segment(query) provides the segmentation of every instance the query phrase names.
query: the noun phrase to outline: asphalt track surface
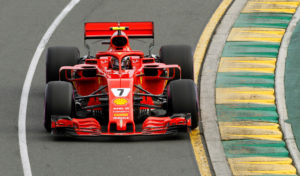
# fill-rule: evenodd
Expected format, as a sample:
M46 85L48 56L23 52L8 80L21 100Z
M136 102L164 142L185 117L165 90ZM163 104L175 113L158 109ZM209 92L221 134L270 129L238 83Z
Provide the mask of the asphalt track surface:
M58 139L45 132L43 125L43 112L45 81L45 51L37 68L31 88L28 105L27 120L27 138L29 157L33 175L75 175L105 175L177 175L194 176L199 174L188 134L184 134L177 137L106 137L100 138ZM2 60L0 67L0 99L1 103L0 110L0 175L14 176L23 175L22 167L19 153L17 128L18 120L18 112L20 97L25 76L33 54L41 38L51 23L69 1L65 0L48 1L34 0L27 1L17 0L12 1L0 0L0 56ZM83 44L83 23L87 21L155 21L155 44L154 53L158 53L160 46L167 44L189 44L195 48L202 30L221 0L189 0L185 1L179 0L112 0L108 1L92 0L82 0L68 15L62 22L52 36L47 46L78 46L82 55L86 54ZM147 44L140 41L132 42L132 48L146 50ZM95 45L96 50L106 48Z

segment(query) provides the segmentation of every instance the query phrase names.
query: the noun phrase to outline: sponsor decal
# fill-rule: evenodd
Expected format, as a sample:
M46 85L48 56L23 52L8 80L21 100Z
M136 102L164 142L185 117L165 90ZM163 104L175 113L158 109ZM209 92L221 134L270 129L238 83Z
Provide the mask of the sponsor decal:
M113 117L114 120L124 120L129 119L129 117Z
M128 100L124 98L118 98L114 100L113 99L113 103L117 105L124 105L128 103Z
M128 113L117 113L113 115L116 116L127 117L128 115Z
M116 120L124 120L129 119L129 113L114 113L113 115L113 119Z
M119 113L129 113L129 111L113 111L112 113L114 114Z
M120 112L124 111L128 112L130 108L128 107L113 107L113 110L116 111Z
M123 107L113 107L113 110L118 111L124 111L126 109Z

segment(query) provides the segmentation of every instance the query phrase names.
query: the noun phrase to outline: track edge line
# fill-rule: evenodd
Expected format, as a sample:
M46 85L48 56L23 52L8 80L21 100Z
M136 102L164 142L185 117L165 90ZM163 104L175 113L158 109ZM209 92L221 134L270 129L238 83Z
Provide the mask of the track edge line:
M29 94L33 78L38 62L43 51L50 38L59 24L80 0L71 0L67 5L60 13L51 24L44 35L43 36L37 47L29 66L23 85L20 102L18 118L18 139L20 154L24 176L32 176L32 172L29 158L28 151L26 135L26 117L28 101Z

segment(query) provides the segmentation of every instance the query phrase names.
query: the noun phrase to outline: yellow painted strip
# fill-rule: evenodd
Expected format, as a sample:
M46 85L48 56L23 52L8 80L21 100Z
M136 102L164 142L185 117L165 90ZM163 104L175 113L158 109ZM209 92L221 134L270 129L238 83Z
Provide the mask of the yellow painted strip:
M226 127L241 128L257 129L267 129L274 130L278 129L278 124L277 124L273 126L226 126Z
M201 66L209 43L212 35L217 25L224 14L225 12L231 4L233 0L223 0L216 10L206 26L203 31L197 44L194 54L194 76L195 82L197 85L198 81L198 78ZM194 153L197 163L199 169L200 175L205 176L211 176L210 168L206 156L202 141L200 137L200 133L199 129L194 129L190 134L190 139L193 147Z
M275 63L273 62L268 62L264 61L260 62L250 61L238 61L234 64L233 64L231 69L237 69L241 70L245 69L246 70L251 70L253 71L258 70L255 72L259 71L263 71L264 68L266 73L267 72L269 72L275 69ZM229 64L231 63L226 63ZM223 66L226 64L222 65Z
M282 132L281 132L278 124L276 123L262 122L244 121L240 121L238 122L219 122L219 126L222 140L244 139L256 139L271 140L278 141L282 140Z
M265 140L278 141L282 141L282 135L232 135L227 139L224 140L242 139L250 139Z
M245 157L241 158L228 158L228 161L230 166L233 173L233 175L256 175L273 174L294 175L296 175L296 169L292 164L292 159L290 158L283 158L263 157Z
M234 93L249 94L254 94L269 95L274 95L274 90L272 89L268 90L265 90L261 91L257 90L249 91L234 91Z
M259 173L264 175L266 174L270 174L285 175L293 175L297 173L293 170L281 170L277 171L249 171L255 173L256 176L258 172ZM274 165L273 167L275 167Z
M284 34L285 30L286 29L267 28L232 28L232 29L228 37L227 41L245 41L272 42L277 42L275 43L281 42L281 40Z
M273 97L274 93L274 89L272 88L261 88L245 87L235 87L231 88L216 88L217 92L217 96L219 96L218 92L219 93L225 94L223 93L230 94L249 94L272 95L271 97Z
M293 162L291 158L269 157L242 157L240 158L230 158L228 159L230 163L234 164L238 164L242 163L247 164L292 164L292 162Z
M216 27L222 17L232 2L234 0L223 0L218 7L204 29L197 44L194 54L194 75L195 81L197 84L198 80L198 77L202 63L212 35L215 30Z
M229 68L223 68L225 69L220 69L219 73L220 72L253 72L268 73L274 73L275 69L276 68L233 68L227 69Z
M240 100L232 100L228 99L226 104L237 103L246 103L246 104L250 103L257 104L261 104L270 105L275 104L275 100L264 100L258 99L254 100L250 99Z
M249 164L292 164L292 162L290 161L278 161L264 162L258 161L256 162L242 162L240 163Z
M258 64L262 64L275 65L276 64L276 60L265 60L267 61L259 60L261 61L257 60L253 61L255 60L240 60L238 61L234 61L236 62L240 62L244 63L242 62L247 63Z
M247 4L242 11L243 13L247 13L264 12L283 13L291 13L291 14L295 13L296 9L299 4L299 2L297 1L272 1L274 0L265 1L249 0Z
M206 155L205 150L203 146L202 140L200 137L200 132L198 128L196 128L190 132L190 135L191 143L193 147L194 153L201 175L206 176L210 176L212 175L210 169Z
M272 88L263 88L243 87L235 87L233 88L216 88L216 104L222 104L243 103L247 103L266 104L274 104L275 102L274 89Z
M281 42L281 38L263 38L259 37L261 38L257 37L242 37L238 39L240 40L239 41L249 41L264 42L272 42L276 43ZM239 40L235 40L237 41Z
M222 57L220 61L218 72L253 72L270 73L274 73L276 65L276 58L255 57L254 57Z
M256 3L260 4L258 3L265 4L269 4L278 5L287 6L291 6L295 8L299 5L299 2L295 1L294 2L280 1L264 1L266 2L260 1L251 1L248 3Z
M260 127L276 127L275 129L279 130L279 125L278 123L268 122L264 122L248 121L235 121L233 122L219 122L219 124L225 127L230 127L234 126L245 127L249 126L251 127L255 126Z
M274 65L276 61L276 58L260 57L222 57L221 60L222 64L224 64L224 62L241 62L245 61L249 62L253 61L254 63L259 62L266 62L271 64Z
M259 162L240 162L243 164L293 164L291 162L287 161L283 161L273 162L275 161L269 162L261 162L257 161Z
M255 28L251 30L244 30L243 32L253 33L258 34L270 34L274 35L283 36L285 32L285 29L278 29L274 28L274 30L272 27L272 31L270 27L269 29L271 30L267 30L268 28L263 28L263 30L256 30Z
M251 12L265 12L280 13L289 13L294 14L296 10L297 9L251 9L250 13ZM246 13L245 11L244 13Z

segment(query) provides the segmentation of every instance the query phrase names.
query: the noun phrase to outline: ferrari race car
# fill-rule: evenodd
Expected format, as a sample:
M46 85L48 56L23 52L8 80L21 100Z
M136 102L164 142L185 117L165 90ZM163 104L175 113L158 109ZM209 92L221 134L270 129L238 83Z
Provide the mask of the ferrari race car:
M45 116L44 126L47 131L57 135L74 136L133 135L158 135L175 134L179 132L185 132L198 126L199 115L197 89L193 80L193 59L191 47L184 45L169 45L161 47L159 56L150 53L154 45L154 31L153 22L92 22L85 24L85 45L88 50L88 56L80 57L78 48L72 47L49 47L47 52L46 71ZM149 54L145 55L142 51L132 50L129 44L129 38L148 38L152 39L149 49ZM95 56L91 56L87 39L104 39L108 41L101 43L110 45L106 51L99 51Z

